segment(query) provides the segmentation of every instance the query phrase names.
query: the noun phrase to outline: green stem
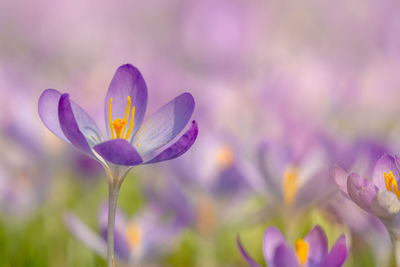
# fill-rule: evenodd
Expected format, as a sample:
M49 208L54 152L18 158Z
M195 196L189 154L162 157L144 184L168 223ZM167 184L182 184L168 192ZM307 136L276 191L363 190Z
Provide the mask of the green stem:
M394 251L394 253L396 265L398 267L400 267L400 240L397 238L393 239L392 240Z
M109 189L108 210L108 219L107 238L108 248L107 253L107 257L108 267L114 267L115 265L114 248L114 240L115 220L118 197L120 187L120 183L116 182L110 182L109 185Z

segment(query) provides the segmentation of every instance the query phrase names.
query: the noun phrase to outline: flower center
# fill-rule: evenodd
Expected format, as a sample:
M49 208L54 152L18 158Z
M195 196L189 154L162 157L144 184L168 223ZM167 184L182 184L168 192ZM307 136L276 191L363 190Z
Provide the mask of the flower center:
M400 200L399 188L398 190L398 185L394 176L391 170L390 172L389 170L388 175L385 171L384 174L384 176L386 188L388 191L393 192Z
M132 249L133 248L137 248L140 246L142 239L142 231L138 224L134 223L132 224L130 224L127 228L127 235L129 243Z
M227 167L232 165L234 160L234 155L231 147L227 145L224 145L218 150L217 155L217 160L218 166L223 167Z
M301 265L303 265L306 263L308 256L309 245L308 244L304 239L297 239L295 243L295 247L297 256Z
M132 131L134 123L135 107L133 105L131 110L131 100L129 95L127 98L127 103L125 111L124 116L121 120L121 118L116 118L114 121L112 118L112 112L111 104L113 100L113 98L109 98L109 122L112 139L118 138L122 138L128 140ZM128 123L129 119L130 116L130 119L129 126L127 130L126 132L126 127ZM131 117L130 115L131 112Z
M287 204L292 205L295 200L298 190L299 184L298 186L299 181L298 176L299 176L297 167L291 167L286 169L284 173L283 186L284 201L286 205Z

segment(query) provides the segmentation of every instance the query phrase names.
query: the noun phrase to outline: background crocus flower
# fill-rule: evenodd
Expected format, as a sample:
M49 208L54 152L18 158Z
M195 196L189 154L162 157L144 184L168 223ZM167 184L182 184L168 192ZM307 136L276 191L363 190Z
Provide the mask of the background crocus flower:
M124 212L118 209L116 215L115 242L115 250L118 260L127 264L142 264L149 263L173 249L185 227L193 220L192 208L186 197L175 184L171 184L165 189L161 190L146 190L149 200L148 204L139 211L136 215L129 218ZM69 229L78 239L103 258L107 258L107 223L108 206L105 202L99 209L98 216L98 232L94 231L82 221L74 213L67 213L64 218L66 224Z
M337 165L333 170L333 176L342 194L353 201L361 209L378 217L386 227L388 231L395 249L396 262L400 264L400 251L398 251L399 245L400 233L398 229L399 221L400 205L398 184L400 178L399 163L399 159L387 154L383 154L376 163L373 172L372 179L367 179L355 173L349 174Z
M328 253L328 244L326 236L324 232L320 226L314 226L304 239L297 239L295 243L295 250L287 243L286 239L278 229L274 227L269 227L264 234L263 247L263 254L266 262L269 267L290 267L303 266L307 267L320 266L339 267L345 262L347 255L346 239L344 235L340 236ZM239 249L243 257L251 267L261 267L247 252L242 245L238 237L237 244Z
M287 132L285 140L270 140L259 145L259 159L260 171L264 177L268 192L266 196L271 198L280 207L284 206L298 210L318 201L329 196L334 188L332 183L329 178L329 173L330 161L333 157L329 144L326 140L327 136L318 130L313 128L307 129L303 128L296 131L295 125L292 125L293 129ZM314 186L318 183L324 190L314 190Z
M196 221L194 227L195 231L203 236L214 237L216 232L224 227L238 222L242 217L251 212L248 208L248 203L252 195L251 184L250 180L254 178L258 178L245 156L240 153L240 146L238 140L227 134L221 132L217 133L215 132L202 135L199 141L200 146L187 157L181 158L168 166L168 170L174 176L178 178L179 184L190 194L188 194L196 205Z
M194 99L190 93L182 94L163 106L145 121L143 123L147 102L147 88L140 71L129 63L118 68L111 82L105 101L105 123L107 131L107 140L100 131L95 121L77 104L69 99L69 94L63 94L53 89L47 89L40 96L38 105L39 115L44 124L57 136L70 143L83 152L100 161L104 167L108 178L109 185L108 260L108 265L113 266L114 236L114 221L119 190L124 179L131 168L136 165L155 163L175 158L186 152L193 144L197 137L198 130L196 122L193 120L191 127L172 144L166 148L164 147L180 134L189 121L194 110Z

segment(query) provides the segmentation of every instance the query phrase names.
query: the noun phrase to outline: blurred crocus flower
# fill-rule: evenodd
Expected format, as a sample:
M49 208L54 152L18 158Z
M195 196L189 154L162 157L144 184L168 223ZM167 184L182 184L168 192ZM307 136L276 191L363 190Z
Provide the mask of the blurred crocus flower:
M14 125L9 124L3 128L0 128L0 136L3 142L0 145L0 156L1 160L0 165L0 209L10 215L17 216L20 222L23 216L24 217L33 213L39 205L44 201L47 196L49 185L50 170L44 167L44 162L51 160L46 157L44 152L38 144L38 140L31 135L27 134L25 130L20 129Z
M398 185L400 177L399 165L400 163L399 159L385 153L376 163L371 180L364 178L358 174L354 173L349 174L338 166L334 166L333 176L339 188L344 196L352 200L358 206L365 211L374 215L380 219L387 229L394 245L397 250L399 246L400 233L398 229L398 215L400 211L400 197ZM400 264L399 251L397 251L396 256L397 262Z
M321 267L337 267L342 266L346 259L347 253L346 239L344 235L340 236L336 242L328 253L328 244L326 236L324 232L320 226L314 226L304 239L297 239L295 243L295 250L290 246L280 231L274 227L269 227L264 234L263 247L263 254L266 262L269 267L297 267L295 266L314 267L316 266ZM261 267L246 251L238 238L237 243L240 251L243 257L250 266L255 267Z
M201 145L186 157L180 159L170 166L171 170L180 181L180 184L188 191L196 204L196 221L195 230L200 234L213 236L220 227L237 222L241 218L246 217L245 214L250 212L247 205L252 193L250 189L252 178L257 178L251 166L239 149L239 145L236 139L229 135L221 132L214 132L204 135L198 141Z
M268 196L273 196L272 200L282 203L287 207L297 209L319 201L324 198L328 197L333 189L333 185L329 178L329 168L332 155L325 136L317 131L303 132L292 129L291 137L283 141L272 141L266 142L260 145L259 154L260 169L266 181L269 193ZM323 190L315 190L316 183Z
M168 186L168 190L158 191L148 191L149 202L142 210L133 217L129 218L121 211L118 208L116 216L115 241L115 251L118 259L127 264L132 264L143 263L153 261L172 250L174 245L178 241L184 227L190 223L193 218L192 208L186 198L175 184ZM65 222L70 231L82 242L103 258L107 258L107 219L108 207L105 202L99 209L98 222L98 234L91 229L75 215L72 213L65 214Z
M391 253L389 237L383 224L377 217L358 208L349 197L348 195L344 196L338 192L326 205L326 210L332 215L334 220L338 221L351 229L353 233L357 234L369 244L375 257L375 262L385 265L390 259ZM342 166L347 170L356 170L363 176L373 172L374 167L378 159L385 153L389 153L389 149L382 143L378 140L369 138L361 138L352 143L345 146L340 152L337 158ZM334 167L334 174L338 174L337 173L339 167Z

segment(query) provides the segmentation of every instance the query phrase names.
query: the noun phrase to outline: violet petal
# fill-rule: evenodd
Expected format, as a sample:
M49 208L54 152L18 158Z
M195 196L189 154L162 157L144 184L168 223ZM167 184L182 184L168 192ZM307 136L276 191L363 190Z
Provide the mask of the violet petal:
M165 145L179 134L184 129L193 113L195 104L192 95L188 93L184 93L174 99L163 106L146 120L139 129L133 139L132 143L140 154L144 156Z
M399 182L400 177L400 173L395 162L395 158L387 154L384 154L376 163L374 170L373 175L372 181L379 189L386 190L385 180L384 175L384 173L389 173L391 170L397 182Z
M353 173L349 177L347 181L347 190L351 198L359 207L368 212L371 213L371 202L374 197L378 191L378 188L368 180L363 178L357 174Z
M135 106L134 124L131 136L133 136L142 123L145 114L148 96L146 84L141 74L137 68L129 64L125 64L118 68L110 84L105 101L105 118L107 131L109 139L111 138L108 110L109 110L109 99L113 97L112 106L112 118L123 118L127 103L127 97L130 96L132 102L132 106Z
M192 124L191 128L183 135L178 139L178 141L164 150L152 159L145 164L147 164L159 162L173 159L180 156L186 152L194 143L198 135L198 127L196 121L193 121Z
M133 146L127 141L123 139L112 139L99 144L94 146L94 150L103 158L107 161L119 165L132 166L137 165L143 162L141 157Z
M63 132L61 128L59 119L58 114L58 109L59 101L62 94L56 90L52 89L47 89L43 91L39 98L38 105L38 112L40 117L42 121L49 130L57 136L65 141L69 143L70 142Z
M273 260L273 266L278 267L300 267L300 265L297 256L296 256L294 251L291 247L284 243L283 243L276 249Z
M264 257L269 267L270 266L274 266L274 257L276 249L282 244L283 244L287 243L284 237L280 231L275 227L274 228L273 226L268 228L265 232L263 242L263 251Z
M320 226L315 226L307 235L305 238L309 246L308 259L309 260L313 262L319 262L327 255L328 251L328 244L326 236L324 232Z
M238 235L237 240L237 245L243 257L250 266L255 267L261 267L261 265L260 265L256 262L255 261L247 252L242 245L240 239Z
M338 238L338 239L334 245L326 258L321 262L319 266L330 267L338 267L342 266L346 259L347 255L346 239L344 235L343 235Z
M58 107L58 115L60 123L61 128L64 134L72 144L76 146L79 149L89 154L92 154L89 144L84 135L81 131L78 124L73 112L68 94L61 95Z

